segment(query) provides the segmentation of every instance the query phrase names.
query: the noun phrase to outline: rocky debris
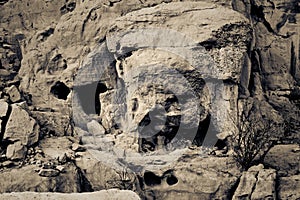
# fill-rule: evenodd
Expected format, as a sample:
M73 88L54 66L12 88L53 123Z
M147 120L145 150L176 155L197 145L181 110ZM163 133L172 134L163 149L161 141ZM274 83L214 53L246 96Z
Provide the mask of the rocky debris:
M41 176L46 177L54 177L59 175L60 171L55 169L42 169L37 173Z
M111 189L109 190L103 190L95 192L79 193L64 194L60 193L46 193L26 192L18 193L12 192L14 193L8 193L0 194L0 198L2 199L11 200L24 200L37 199L41 200L45 199L50 200L95 200L104 199L111 200L115 199L122 200L139 200L140 198L137 194L131 191L125 190Z
M81 152L86 150L86 148L84 146L77 143L73 143L71 149L76 152Z
M75 162L76 164L81 170L83 174L89 182L89 183L94 191L98 191L107 188L112 188L117 186L109 184L110 182L114 183L116 181L121 179L121 178L117 173L113 166L116 162L112 161L110 166L98 160L92 154L87 151L84 156L80 157L81 158L76 158ZM107 157L107 161L111 158Z
M300 152L294 150L299 148L299 145L295 144L292 144L288 145L277 145L272 148L265 157L264 162L265 165L269 167L273 168L277 170L279 176L290 176L299 174L300 170Z
M279 180L279 184L278 195L279 199L286 200L296 200L300 198L300 175L293 175L295 176L285 177L281 177Z
M44 156L48 158L48 159L57 160L62 163L66 162L67 160L67 153L71 151L70 148L72 144L72 142L67 138L69 137L49 137L51 138L46 138L41 141L40 142L39 146L43 151Z
M264 167L261 163L260 165L249 168L248 171L243 172L242 176L240 178L239 183L237 189L236 189L232 199L253 199L257 200L262 199L276 199L276 192L275 188L276 182L276 170L272 169L264 169Z
M43 169L41 173L44 175L47 175L47 177L41 176L35 171L37 166L32 165L22 166L24 167L8 169L0 173L0 176L2 181L0 184L0 193L11 192L22 192L26 191L45 192L62 192L66 193L79 192L83 192L82 188L85 186L80 185L81 181L79 173L76 168L73 164L69 163L69 164L65 165L65 172L61 173L56 169L51 170L47 169ZM48 177L48 175L58 175L55 177ZM41 171L38 168L38 172ZM56 170L55 172L52 170Z
M23 145L20 141L18 141L12 144L8 145L6 152L6 155L7 159L14 160L21 160L25 158L27 151L27 147Z
M12 85L12 86L6 89L5 91L9 96L10 101L14 103L20 101L21 99L21 95L18 89L15 85Z

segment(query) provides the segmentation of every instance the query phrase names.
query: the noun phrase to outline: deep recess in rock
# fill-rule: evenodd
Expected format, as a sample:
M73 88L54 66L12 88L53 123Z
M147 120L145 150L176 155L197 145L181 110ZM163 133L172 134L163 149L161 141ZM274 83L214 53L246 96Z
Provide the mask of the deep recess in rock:
M166 180L167 184L171 186L172 185L174 185L178 183L178 179L173 175L169 175L171 176L168 176Z
M62 82L59 81L57 82L52 86L50 91L53 95L59 99L61 99L66 100L68 95L69 95L70 91L70 89Z
M99 81L97 82L93 82L93 83L75 87L75 91L77 92L78 97L80 101L81 106L83 110L86 114L95 114L99 115L100 113L101 108L100 99L99 97L100 93L104 93L108 90L105 84L104 84Z
M139 124L138 130L139 134L139 148L141 152L154 151L158 144L165 145L171 142L176 135L178 131L180 125L181 117L180 115L176 116L167 116L165 120L164 117L160 110L155 108L146 114ZM174 97L169 98L165 101L164 110L168 112L172 104L178 103L178 100L176 96L172 96ZM151 122L152 120L154 124L164 124L163 128L157 131Z
M160 185L161 183L161 178L153 173L153 172L148 171L144 173L144 179L145 183L147 186L151 186Z

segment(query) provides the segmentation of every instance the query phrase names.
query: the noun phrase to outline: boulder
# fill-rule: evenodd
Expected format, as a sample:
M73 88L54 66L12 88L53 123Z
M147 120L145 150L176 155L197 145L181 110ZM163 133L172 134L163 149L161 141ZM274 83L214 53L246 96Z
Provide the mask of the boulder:
M28 147L38 142L39 136L39 126L36 122L28 113L28 112L16 105L12 105L12 109L11 114L7 123L6 126L5 132L3 138L4 140L15 141L21 141L22 144L28 146Z
M6 152L6 157L11 160L21 160L25 158L27 151L27 147L23 145L20 141L18 141L12 144L8 145Z
M8 111L9 106L8 103L7 103L3 100L1 98L0 103L0 119L6 116Z
M15 85L12 85L12 86L6 89L6 93L9 95L10 101L14 103L20 101L21 99L21 95L18 89Z
M284 144L282 145L276 145L269 151L265 157L264 162L265 165L273 168L277 170L279 176L288 176L297 175L300 171L300 151L296 151L294 150L299 148L299 145L295 144L286 145Z
M293 175L295 176L285 177L281 177L279 180L279 184L278 195L279 199L286 200L296 200L300 198L300 175Z
M55 169L41 169L38 173L40 176L45 177L54 177L59 175L60 171Z
M112 189L108 190L104 190L93 192L81 193L77 193L65 194L52 192L46 193L29 192L15 193L17 192L0 194L0 198L2 199L11 200L29 200L33 199L62 200L95 200L104 199L111 200L115 199L122 200L139 200L140 198L137 194L131 191L125 190Z
M248 171L243 172L243 173L239 180L237 189L235 191L232 199L238 200L245 199L251 199L255 200L264 199L276 199L276 191L275 187L276 183L276 170L272 169L264 169L264 166L260 164L260 165L249 168Z
M43 177L38 174L35 170L36 170L36 166L30 165L24 166L20 168L16 168L10 169L0 173L1 182L0 185L0 193L11 192L23 192L27 191L38 192L62 192L66 193L77 192L81 192L83 187L80 184L80 176L76 168L73 164L69 164L65 166L65 173L61 173L55 177Z
M99 136L100 134L100 136L105 134L105 130L101 124L94 120L90 121L92 122L87 123L87 128L89 133L95 136Z

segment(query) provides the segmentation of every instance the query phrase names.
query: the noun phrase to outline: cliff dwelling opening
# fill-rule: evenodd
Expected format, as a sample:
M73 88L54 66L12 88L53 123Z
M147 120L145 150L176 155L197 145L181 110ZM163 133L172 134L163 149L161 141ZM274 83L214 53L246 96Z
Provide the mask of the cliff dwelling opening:
M144 173L144 180L146 185L149 186L153 186L160 185L161 183L161 178L153 173L153 172L148 171Z
M66 100L68 95L69 95L70 91L69 87L68 87L62 82L59 81L57 82L52 86L50 91L56 98Z
M105 84L98 81L99 82L95 82L88 84L80 86L77 86L76 89L81 106L83 110L86 114L95 114L99 115L100 113L101 108L100 97L99 98L100 93L105 93L107 90L107 88Z

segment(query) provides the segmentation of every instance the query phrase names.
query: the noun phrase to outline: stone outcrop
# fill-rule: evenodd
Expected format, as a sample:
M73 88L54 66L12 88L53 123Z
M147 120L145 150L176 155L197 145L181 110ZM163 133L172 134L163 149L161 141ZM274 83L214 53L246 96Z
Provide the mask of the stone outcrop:
M97 191L109 188L132 190L142 198L157 199L299 199L299 145L288 144L299 142L300 62L299 39L299 2L292 0L275 0L271 1L251 0L215 0L211 1L143 0L125 1L121 0L87 1L72 0L64 1L12 1L2 0L0 4L0 120L0 193L29 191L40 192L57 192L72 193ZM287 126L284 137L279 141L287 144L274 146L263 160L265 167L257 166L240 173L225 144L232 131L237 112L247 103L261 106L257 114L268 117L274 122L285 122ZM138 199L137 195L128 191L111 190L85 194L61 194L53 193L37 194L42 198L65 199L109 197ZM1 194L0 199L30 199L38 195L33 193ZM190 143L212 147L217 143L215 151L199 149ZM174 151L183 146L187 151ZM164 150L170 150L171 154L164 154ZM275 137L283 133L273 133ZM143 157L149 154L153 157Z
M28 113L28 112L17 105L12 105L11 113L5 128L4 137L3 135L3 140L7 140L13 142L17 141L21 141L22 144L26 146L30 146L38 142L39 136L39 126L36 122Z
M9 200L21 200L19 199L26 200L34 199L45 200L89 200L108 199L129 200L138 200L140 199L134 192L130 191L113 189L109 190L104 190L96 192L90 193L65 194L57 193L38 193L32 192L14 193L10 193L0 194L0 198L6 199Z
M299 191L300 183L300 176L298 175L293 175L295 176L285 177L280 178L279 183L280 184L279 191L279 199L299 199L300 195Z
M276 171L273 169L264 169L264 165L257 165L259 166L254 166L249 169L247 170L249 171L244 172L240 178L238 186L234 194L232 199L236 200L239 199L251 199L255 200L262 199L276 199L276 187L275 189L276 181Z

